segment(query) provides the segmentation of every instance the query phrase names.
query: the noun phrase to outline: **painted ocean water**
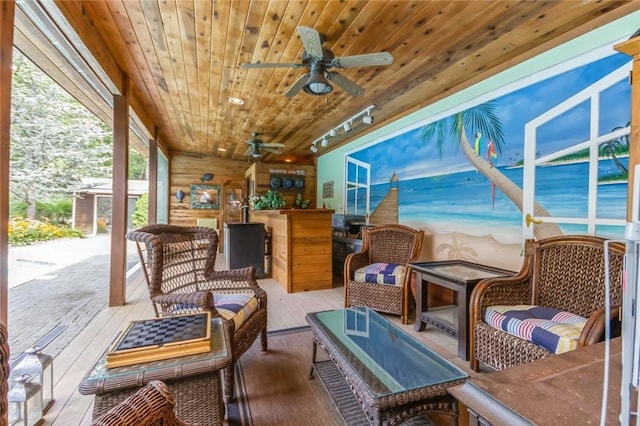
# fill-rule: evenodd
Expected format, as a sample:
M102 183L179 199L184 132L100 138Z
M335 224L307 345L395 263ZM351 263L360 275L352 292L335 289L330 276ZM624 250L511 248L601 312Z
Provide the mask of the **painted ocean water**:
M398 184L400 223L417 222L444 232L463 232L475 235L494 234L512 234L514 239L522 237L521 227L522 215L510 200L496 187L494 203L492 207L491 183L482 175L473 170L465 172L407 180L400 180ZM546 208L553 217L586 218L588 207L588 162L582 162L543 167L538 167L536 174L536 200ZM597 185L596 218L624 219L626 215L627 183ZM371 186L370 208L373 212L389 190L389 182ZM522 188L523 168L507 168L503 166L498 169ZM611 226L598 226L597 233L609 238L622 237L623 227ZM600 160L599 165L599 177L615 173L615 166L611 160ZM568 226L562 225L563 233L586 233L586 226L578 225Z

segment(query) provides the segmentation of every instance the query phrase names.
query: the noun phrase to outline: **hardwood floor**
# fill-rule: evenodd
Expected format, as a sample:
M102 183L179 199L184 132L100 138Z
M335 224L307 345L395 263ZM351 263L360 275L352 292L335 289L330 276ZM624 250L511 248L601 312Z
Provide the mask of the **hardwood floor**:
M138 273L138 277L127 285L127 306L108 308L97 315L93 320L54 360L54 392L55 402L45 417L45 425L56 425L65 426L90 424L93 401L93 396L81 395L78 391L79 383L118 332L133 320L154 317L143 277ZM339 286L328 290L287 294L273 279L263 279L258 282L268 292L268 330L277 330L306 325L305 315L309 312L334 309L343 307L343 288ZM428 329L420 333L413 331L412 325L401 325L399 317L389 315L387 318L471 375L477 375L469 370L469 364L456 356L456 339L434 329Z

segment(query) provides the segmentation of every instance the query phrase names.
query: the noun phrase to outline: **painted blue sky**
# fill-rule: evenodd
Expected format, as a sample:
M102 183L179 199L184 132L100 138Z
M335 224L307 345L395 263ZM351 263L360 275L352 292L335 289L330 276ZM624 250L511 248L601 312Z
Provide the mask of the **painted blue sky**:
M505 141L497 161L497 165L505 165L522 159L524 140L524 124L569 98L618 68L630 62L629 56L617 53L610 56L530 85L495 99L496 113L502 123ZM426 144L419 139L423 128L416 128L350 155L350 156L371 165L371 180L373 184L387 181L394 172L403 180L451 173L471 169L469 164L453 140L447 141L446 148L441 158L435 143ZM585 102L542 126L538 130L538 151L544 155L584 140L589 134L583 123L589 123L589 104ZM602 93L599 123L602 134L618 126L624 127L630 120L630 87L625 79ZM482 157L486 153L483 146Z

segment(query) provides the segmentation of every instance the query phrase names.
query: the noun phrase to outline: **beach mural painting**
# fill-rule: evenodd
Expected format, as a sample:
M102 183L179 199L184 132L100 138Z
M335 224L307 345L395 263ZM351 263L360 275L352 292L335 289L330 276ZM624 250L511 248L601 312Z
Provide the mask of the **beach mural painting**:
M541 238L561 234L593 234L615 239L622 236L626 211L626 202L631 92L627 77L631 66L630 57L601 48L599 52L572 60L573 66L547 70L488 95L474 104L466 104L442 117L421 124L348 154L346 161L366 165L369 170L368 190L350 193L348 183L346 213L352 213L355 205L367 205L371 220L375 224L376 210L391 193L390 177L395 176L398 222L437 234L460 233L475 236L489 235L502 244L519 244L527 237ZM543 221L532 228L532 235L528 237L523 218L526 213ZM348 169L346 181L354 180Z

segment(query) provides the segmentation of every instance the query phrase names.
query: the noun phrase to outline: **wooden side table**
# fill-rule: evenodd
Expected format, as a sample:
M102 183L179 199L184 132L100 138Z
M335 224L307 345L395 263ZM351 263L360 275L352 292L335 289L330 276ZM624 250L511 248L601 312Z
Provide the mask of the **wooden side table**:
M458 356L464 360L469 360L469 301L471 292L477 283L484 279L505 276L511 276L515 272L460 260L452 260L448 261L442 261L415 263L410 264L411 269L416 272L416 314L414 326L415 331L422 331L428 323L458 339ZM427 306L429 282L433 284L452 290L457 293L456 304L452 306L433 308Z
M188 424L215 425L222 425L225 412L222 396L221 376L220 371L230 365L232 359L230 339L220 317L211 319L211 333L212 345L211 352L114 368L106 368L106 351L83 379L79 387L80 393L84 395L95 394L93 417L98 417L151 381L160 380L166 383L176 400L176 414L179 419Z

